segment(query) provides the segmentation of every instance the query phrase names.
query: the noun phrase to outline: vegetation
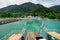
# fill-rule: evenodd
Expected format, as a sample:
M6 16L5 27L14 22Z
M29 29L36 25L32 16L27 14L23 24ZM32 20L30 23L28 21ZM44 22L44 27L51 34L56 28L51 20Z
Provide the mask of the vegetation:
M36 4L29 2L27 3L26 3L19 5L11 5L7 7L0 9L0 16L1 18L10 17L23 17L31 15L31 16L35 16L46 17L52 19L60 19L60 12L58 12L54 10L50 9L52 8L47 8L40 4Z
M57 5L50 7L50 9L55 11L60 12L60 5Z

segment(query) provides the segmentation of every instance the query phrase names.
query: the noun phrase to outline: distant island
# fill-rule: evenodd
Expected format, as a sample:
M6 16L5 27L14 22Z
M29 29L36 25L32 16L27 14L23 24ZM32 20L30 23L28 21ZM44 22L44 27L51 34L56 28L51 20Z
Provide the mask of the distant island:
M40 4L36 4L29 2L25 3L24 3L20 5L11 5L7 7L1 8L0 11L0 18L10 18L11 17L16 18L20 18L21 16L21 18L29 16L38 16L43 18L56 19L60 19L60 5L52 6L54 7L47 8Z

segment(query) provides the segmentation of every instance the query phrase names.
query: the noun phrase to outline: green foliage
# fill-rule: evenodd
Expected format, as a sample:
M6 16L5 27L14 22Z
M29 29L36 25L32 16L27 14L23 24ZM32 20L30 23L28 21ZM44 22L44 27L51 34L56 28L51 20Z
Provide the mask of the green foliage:
M57 5L50 7L50 9L55 11L60 12L60 5Z
M43 18L46 17L52 19L57 19L55 18L60 19L60 13L56 12L57 11L52 10L49 8L47 8L39 4L35 4L30 2L27 3L26 3L19 5L11 5L7 7L0 9L0 17L23 17L31 15L32 16L39 16Z

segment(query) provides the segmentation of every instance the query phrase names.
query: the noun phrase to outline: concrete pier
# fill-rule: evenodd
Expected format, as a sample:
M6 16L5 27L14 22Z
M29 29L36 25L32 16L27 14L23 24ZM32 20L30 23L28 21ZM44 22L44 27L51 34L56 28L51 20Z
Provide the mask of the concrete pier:
M0 21L0 25L3 24L11 23L12 22L19 21L21 19L15 18L12 18L8 19L1 19Z

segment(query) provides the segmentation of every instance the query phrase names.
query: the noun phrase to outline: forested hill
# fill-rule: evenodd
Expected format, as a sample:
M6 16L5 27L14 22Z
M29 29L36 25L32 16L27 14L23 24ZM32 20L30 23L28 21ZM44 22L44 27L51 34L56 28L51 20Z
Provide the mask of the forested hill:
M60 12L60 5L56 5L49 8L55 11Z
M7 7L5 7L1 9L0 10L0 17L22 17L32 15L30 16L35 16L46 17L54 19L56 18L60 19L60 13L59 13L55 11L50 9L51 8L47 8L40 4L36 4L29 2L25 3L24 3L20 5L11 5ZM59 15L59 16L58 17L58 15Z

